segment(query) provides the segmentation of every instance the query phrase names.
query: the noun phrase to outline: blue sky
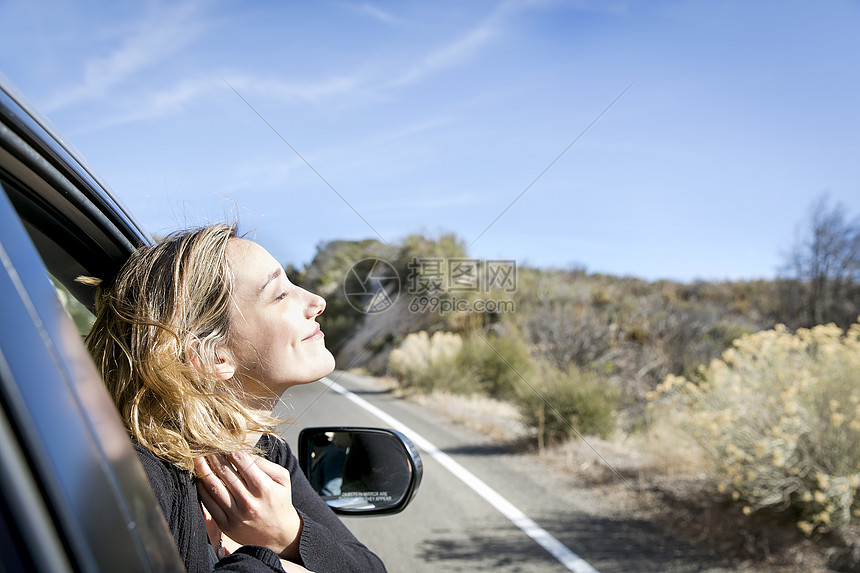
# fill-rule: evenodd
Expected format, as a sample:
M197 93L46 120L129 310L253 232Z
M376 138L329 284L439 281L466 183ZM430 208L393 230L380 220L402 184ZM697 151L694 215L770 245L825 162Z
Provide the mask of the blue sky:
M515 259L523 264L677 280L773 277L813 201L825 191L852 215L860 214L860 4L855 1L599 1L581 0L385 2L211 1L80 2L3 0L0 4L0 69L72 142L142 224L153 234L236 215L281 262L307 264L321 241L375 237L393 243L410 233L455 233L466 242L471 257Z

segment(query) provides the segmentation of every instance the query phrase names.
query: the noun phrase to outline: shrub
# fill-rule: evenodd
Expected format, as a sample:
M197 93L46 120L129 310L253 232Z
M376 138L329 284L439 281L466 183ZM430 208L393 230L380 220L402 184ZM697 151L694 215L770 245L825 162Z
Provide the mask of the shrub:
M462 394L480 394L501 399L510 399L514 398L522 381L520 377L530 377L534 365L527 345L518 335L511 333L496 335L475 333L464 339L454 333L438 332L430 336L424 331L408 335L398 348L394 349L389 356L389 371L401 381L402 386L425 392L441 390Z
M530 387L519 389L517 400L521 413L526 424L538 431L539 444L565 440L588 435L595 435L607 439L616 428L615 413L620 393L595 374L578 370L574 367L562 370L550 365L544 365L540 375L530 382Z
M589 366L598 360L611 346L611 327L592 307L569 302L542 301L533 305L520 321L529 340L535 347L538 355L554 362L556 366L563 368L573 364L583 367Z
M449 388L457 383L457 372L455 372L455 360L463 345L461 337L455 334L439 331L430 336L424 331L407 335L399 347L391 351L389 358L389 371L396 376L402 385L426 392L438 388Z
M456 358L457 372L461 378L459 387L467 392L481 393L497 399L512 399L516 394L519 387L523 385L522 379L530 377L535 367L527 344L515 333L509 332L497 335L481 334L474 333L465 340Z
M832 325L799 330L793 335L784 326L743 337L691 380L669 375L652 396L657 413L680 417L715 463L720 490L745 503L745 514L767 507L793 509L798 517L798 527L808 535L815 530L826 531L848 523L860 508L856 494L860 483L860 391L856 382L860 366L860 324L853 325L847 333Z

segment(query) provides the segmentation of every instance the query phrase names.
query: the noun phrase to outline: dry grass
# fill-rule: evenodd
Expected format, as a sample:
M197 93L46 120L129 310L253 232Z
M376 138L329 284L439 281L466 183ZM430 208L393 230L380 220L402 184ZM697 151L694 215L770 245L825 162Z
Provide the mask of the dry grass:
M520 420L516 408L507 403L478 396L469 397L438 392L427 395L409 395L410 399L474 431L480 432L491 439L523 451L531 451L534 462L566 475L572 484L593 488L604 501L607 511L618 511L621 507L630 517L647 520L674 534L681 532L693 543L735 562L738 570L750 573L841 572L860 572L860 538L857 531L847 529L835 534L820 534L807 539L799 532L792 517L777 511L762 511L749 516L744 515L740 504L715 493L714 484L708 481L709 464L692 442L685 441L675 428L657 426L648 437L630 436L606 440L594 437L567 442L548 449L543 457L538 455L533 440Z
M431 410L447 417L453 422L480 433L495 441L508 444L519 442L525 439L529 432L522 422L518 409L513 405L507 402L477 395L467 396L438 391L433 393L410 396L411 400Z

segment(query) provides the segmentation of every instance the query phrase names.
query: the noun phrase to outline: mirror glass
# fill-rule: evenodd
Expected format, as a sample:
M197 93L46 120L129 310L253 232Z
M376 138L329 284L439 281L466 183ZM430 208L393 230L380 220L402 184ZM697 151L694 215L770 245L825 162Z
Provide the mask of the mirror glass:
M300 462L312 486L328 505L340 513L375 513L399 511L407 504L417 485L416 467L408 448L401 437L384 430L350 428L346 429L316 428L302 431L300 438Z

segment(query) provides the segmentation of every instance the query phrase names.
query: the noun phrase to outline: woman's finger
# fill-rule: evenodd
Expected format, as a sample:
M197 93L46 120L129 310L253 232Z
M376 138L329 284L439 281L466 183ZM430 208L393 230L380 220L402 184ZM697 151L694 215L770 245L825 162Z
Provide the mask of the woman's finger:
M239 452L235 452L230 454L233 463L239 468L246 480L250 484L250 480L254 480L257 487L263 487L266 478L270 479L283 486L289 487L291 484L289 471L285 468L260 456L254 456Z
M232 463L228 457L223 454L216 454L207 457L207 461L214 474L218 476L228 489L234 489L239 490L244 489L244 479L242 475Z
M224 471L211 457L199 457L194 459L194 465L198 478L198 482L203 484L213 497L221 499L226 503L229 501L230 494L226 486L224 475Z
M194 458L194 464L198 477L196 485L201 500L205 505L216 522L222 522L227 519L226 509L232 507L233 503L230 494L219 477L214 474L210 466L205 458Z
M197 487L198 494L201 502L212 518L217 524L226 523L227 521L227 515L224 509L216 499L212 497L202 484L198 482Z
M243 482L246 489L255 496L260 494L268 484L267 481L271 481L265 473L259 468L259 462L263 460L259 456L251 455L241 452L231 452L225 456L227 462L233 466Z

